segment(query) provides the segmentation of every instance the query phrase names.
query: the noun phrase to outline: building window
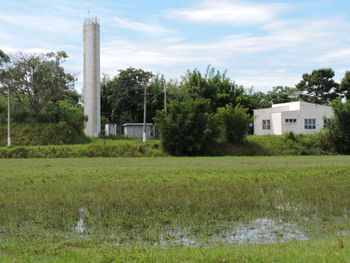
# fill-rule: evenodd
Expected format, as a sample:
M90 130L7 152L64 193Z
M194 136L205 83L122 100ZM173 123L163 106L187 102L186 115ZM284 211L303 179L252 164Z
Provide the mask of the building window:
M262 129L265 130L270 130L271 128L271 121L269 120L263 120L262 123Z
M285 119L285 123L288 124L296 124L297 120L298 119Z
M305 119L305 129L316 129L316 119Z

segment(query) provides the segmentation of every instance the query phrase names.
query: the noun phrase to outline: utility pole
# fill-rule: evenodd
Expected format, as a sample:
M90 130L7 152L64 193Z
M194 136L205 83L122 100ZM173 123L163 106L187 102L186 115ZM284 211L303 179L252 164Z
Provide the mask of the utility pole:
M144 83L144 111L143 126L143 141L145 144L146 140L146 109L147 97L146 99L147 93L147 83Z
M8 140L7 145L10 146L11 146L11 113L10 98L10 87L8 87Z

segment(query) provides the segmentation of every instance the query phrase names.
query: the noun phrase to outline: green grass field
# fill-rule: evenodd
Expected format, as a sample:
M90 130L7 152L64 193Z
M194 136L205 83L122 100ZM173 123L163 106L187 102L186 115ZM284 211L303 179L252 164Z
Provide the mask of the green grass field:
M209 157L187 158L162 157L152 158L113 158L47 159L0 159L0 262L350 262L350 156L303 156L299 157ZM260 232L261 239L246 235Z

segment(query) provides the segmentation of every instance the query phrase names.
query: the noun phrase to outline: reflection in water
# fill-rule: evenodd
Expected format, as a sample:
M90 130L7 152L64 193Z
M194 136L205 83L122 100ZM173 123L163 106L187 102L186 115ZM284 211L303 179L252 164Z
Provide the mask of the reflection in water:
M160 236L160 242L154 245L164 247L178 245L192 247L211 245L234 244L242 244L246 243L257 244L278 243L287 242L295 240L308 240L307 236L299 230L295 224L279 222L268 218L259 218L247 224L239 223L232 223L223 225L223 230L204 239L190 233L190 231L183 229L165 231L165 233Z
M86 229L84 221L84 216L85 212L84 208L80 208L79 213L80 211L80 217L75 227L75 231L79 233L84 233Z

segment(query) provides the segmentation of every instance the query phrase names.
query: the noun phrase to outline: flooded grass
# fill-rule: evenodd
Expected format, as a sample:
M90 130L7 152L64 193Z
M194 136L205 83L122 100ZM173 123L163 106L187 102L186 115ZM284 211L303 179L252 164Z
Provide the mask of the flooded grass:
M273 157L163 158L129 158L107 159L98 158L82 159L36 159L0 160L0 249L24 242L30 243L34 240L47 240L48 244L55 244L69 240L74 243L91 242L113 246L164 248L174 247L205 248L245 244L282 244L296 241L302 242L328 238L347 238L350 231L350 157L343 156L315 157Z

